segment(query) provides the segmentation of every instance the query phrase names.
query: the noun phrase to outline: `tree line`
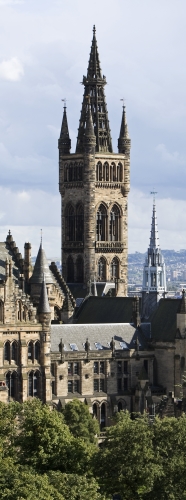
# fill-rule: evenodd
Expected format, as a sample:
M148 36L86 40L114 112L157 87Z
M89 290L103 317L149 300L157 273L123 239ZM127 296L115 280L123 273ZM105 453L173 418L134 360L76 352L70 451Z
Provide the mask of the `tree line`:
M99 426L97 420L92 418L87 405L76 400L68 403L62 412L58 412L43 404L38 399L34 399L21 404L12 401L7 405L0 402L0 499L13 500L50 500L107 500L118 497L122 500L186 500L186 415L182 416L178 419L172 418L156 419L150 424L147 416L135 415L132 419L129 413L121 412L116 415L114 424L106 430L106 437L102 446L98 447Z

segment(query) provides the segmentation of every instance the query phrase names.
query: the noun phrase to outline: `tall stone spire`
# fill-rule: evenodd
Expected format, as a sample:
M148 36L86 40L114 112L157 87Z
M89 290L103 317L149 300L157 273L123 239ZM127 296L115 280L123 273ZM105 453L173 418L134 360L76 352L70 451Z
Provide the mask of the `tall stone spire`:
M131 141L129 136L128 127L127 123L126 118L125 106L123 106L122 118L121 123L120 133L118 141L118 152L122 154L126 154L130 155Z
M164 297L166 292L166 272L164 260L160 247L159 242L157 221L156 212L155 196L153 202L153 207L151 227L150 242L144 266L143 276L142 299L142 314L144 318L147 318L155 308L160 298Z
M50 313L51 315L51 312L48 299L46 284L45 280L45 276L43 274L43 280L41 290L40 299L38 309L38 313L43 314Z
M66 104L64 107L62 123L59 141L58 140L58 145L59 149L62 154L70 154L71 144L71 140L69 134L68 126L66 108Z
M93 154L95 153L96 139L94 132L94 130L92 116L90 104L90 98L86 100L88 100L86 118L86 126L84 135L83 140L84 147L85 151L89 151Z
M84 153L84 143L83 139L85 132L87 108L87 97L90 96L90 104L95 135L96 137L96 152L112 152L112 144L105 96L104 91L104 87L106 84L106 77L102 75L99 58L96 36L96 30L94 25L93 30L93 36L91 49L87 72L87 76L83 76L84 93L81 113L79 125L76 149L76 153Z

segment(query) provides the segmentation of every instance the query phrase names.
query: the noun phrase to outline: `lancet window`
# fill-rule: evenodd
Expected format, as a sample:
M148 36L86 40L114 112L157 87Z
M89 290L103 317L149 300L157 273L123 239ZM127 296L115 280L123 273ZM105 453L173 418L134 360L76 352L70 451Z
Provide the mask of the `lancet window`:
M82 204L78 204L76 208L76 241L83 241L84 231L84 210Z
M16 398L17 394L17 385L18 377L16 372L14 371L15 372L8 371L6 375L6 384L8 388L8 393L9 397L14 398Z
M114 257L111 263L111 279L114 279L119 278L119 261L117 257Z
M107 238L107 216L107 211L104 205L102 204L101 204L98 209L97 214L96 234L96 236L97 241L105 241Z
M101 281L106 281L106 259L103 257L101 257L98 262L98 279Z
M84 209L82 204L80 203L81 204L77 204L76 211L75 209L72 204L71 204L66 207L65 216L65 237L66 241L83 241L84 235Z
M112 208L110 212L110 216L109 233L110 241L120 241L120 211L117 205L115 203Z
M64 167L64 181L67 182L77 181L81 181L83 176L83 165L82 163L78 163L74 162L76 163L66 163Z
M40 383L39 385L40 379L40 375L39 371L32 371L29 373L28 380L28 396L34 397L38 397L40 393Z
M17 364L18 362L18 345L16 341L13 341L11 344L8 340L4 345L4 360L9 362L10 364L12 360L13 361Z
M123 182L123 166L121 162L120 162L116 165L113 161L109 166L109 162L105 162L102 166L102 162L98 162L96 168L96 179L97 181L110 182ZM100 142L101 140L103 147L105 144L105 139L103 136L100 138Z

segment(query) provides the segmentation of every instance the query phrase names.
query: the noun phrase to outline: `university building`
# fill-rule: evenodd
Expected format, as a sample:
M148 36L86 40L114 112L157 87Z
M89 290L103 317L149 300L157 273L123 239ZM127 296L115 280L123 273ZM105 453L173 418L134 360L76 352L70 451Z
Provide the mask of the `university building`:
M87 75L83 77L84 93L75 154L70 152L71 144L68 128L66 106L64 110L59 143L59 183L62 200L61 210L62 222L62 275L53 261L49 267L41 241L34 268L31 264L31 244L27 242L22 256L10 232L0 246L0 401L8 402L12 399L22 402L29 398L36 397L58 409L74 398L86 403L94 417L98 419L102 427L111 425L114 412L123 410L175 414L180 399L184 400L184 388L183 379L185 368L186 346L186 302L184 290L181 299L166 299L166 278L165 267L159 243L155 202L153 207L150 242L144 267L142 298L127 297L127 199L129 190L130 154L130 144L124 107L118 142L118 153L113 152L104 88L107 80L101 71L96 38L96 33L94 28Z

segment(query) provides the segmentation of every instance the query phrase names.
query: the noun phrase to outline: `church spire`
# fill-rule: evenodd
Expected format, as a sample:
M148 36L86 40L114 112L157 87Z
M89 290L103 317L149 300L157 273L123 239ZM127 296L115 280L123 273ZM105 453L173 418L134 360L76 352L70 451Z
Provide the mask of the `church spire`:
M155 199L154 197L153 204L153 211L152 216L151 231L150 240L150 244L149 248L152 249L158 249L159 247L159 243L158 230L157 221L156 210Z
M97 44L96 35L96 30L94 25L93 30L93 36L89 60L87 72L87 76L83 76L84 93L77 140L76 153L84 153L84 141L83 139L85 132L87 109L87 97L90 96L90 104L93 123L95 136L96 136L96 152L112 152L112 144L109 124L106 101L104 91L104 87L106 84L106 77L102 75Z
M131 141L129 136L128 127L127 123L126 118L125 106L123 105L122 119L121 122L120 133L118 141L118 152L122 154L129 154L130 156Z
M65 103L64 107L62 123L59 141L58 142L58 146L62 154L68 154L70 153L71 145L71 140L69 134L66 109L66 105Z

